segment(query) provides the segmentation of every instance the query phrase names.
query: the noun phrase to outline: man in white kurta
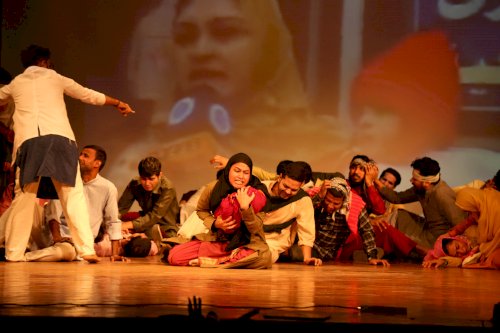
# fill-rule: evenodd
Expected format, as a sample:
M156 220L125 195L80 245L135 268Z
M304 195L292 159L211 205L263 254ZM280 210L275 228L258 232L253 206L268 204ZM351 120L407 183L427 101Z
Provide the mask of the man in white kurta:
M291 162L285 169L284 174L280 175L277 180L271 181L263 181L267 188L270 196L266 205L266 211L263 219L266 241L272 253L273 262L277 261L281 253L289 250L295 241L298 236L298 244L302 251L304 260L304 264L313 265L322 265L321 259L312 257L312 248L314 244L315 236L315 230L314 209L311 198L307 194L302 188L305 182L308 178L303 162Z
M69 78L62 76L52 69L50 58L50 50L36 45L31 45L21 52L21 58L25 71L14 78L11 83L0 88L0 105L13 101L16 108L13 115L15 136L13 154L16 170L16 195L9 209L2 215L1 219L6 219L4 227L0 231L0 243L5 243L5 257L7 261L25 261L25 253L31 233L36 207L34 203L37 197L44 197L45 192L39 192L39 184L44 180L48 180L48 185L61 201L78 255L89 262L97 262L89 220L89 216L78 165L78 151L74 134L68 119L64 96L66 95L92 105L115 105L124 116L133 112L127 104L96 91L84 87Z

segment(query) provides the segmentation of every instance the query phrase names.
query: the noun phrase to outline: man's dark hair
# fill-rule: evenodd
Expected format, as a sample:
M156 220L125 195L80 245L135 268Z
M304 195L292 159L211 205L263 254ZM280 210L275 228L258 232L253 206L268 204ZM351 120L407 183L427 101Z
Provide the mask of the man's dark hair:
M301 161L297 161L290 163L286 166L284 175L282 176L284 177L286 176L296 181L302 182L304 183L308 181L310 179L311 175L311 168L308 163Z
M135 236L137 237L133 237L130 241L125 244L124 249L125 256L132 257L147 257L149 254L151 247L151 240L148 238L144 238L140 236Z
M138 168L139 175L142 177L148 177L155 176L153 175L159 176L161 171L161 162L155 157L149 156L140 161Z
M416 159L411 163L411 167L419 171L420 175L425 176L433 176L437 175L440 171L440 167L438 162L428 157L424 157L422 158Z
M499 169L493 178L493 182L496 188L496 189L500 191L500 169Z
M99 171L101 171L104 167L106 163L107 159L107 155L105 150L101 147L97 145L87 145L83 147L84 149L86 148L95 150L96 154L95 159L102 162L99 168Z
M186 192L182 195L180 200L178 201L187 201L198 191L196 190L191 190L187 192Z
M0 67L0 84L5 85L9 84L12 80L12 76L7 70L2 67Z
M301 164L303 165L305 169L307 174L306 173L306 178L305 183L307 183L312 180L312 169L309 163L308 163L304 161L298 161L295 163Z
M399 185L401 182L401 176L399 172L393 168L389 167L390 168L387 168L382 172L380 177L384 176L385 173L389 173L393 175L396 179L395 183L395 187Z
M276 169L276 173L279 175L284 175L284 174L286 170L286 166L294 161L291 160L283 160L279 162Z
M22 50L20 55L22 64L25 69L29 67L37 64L41 60L49 60L51 55L50 49L37 45L33 44Z

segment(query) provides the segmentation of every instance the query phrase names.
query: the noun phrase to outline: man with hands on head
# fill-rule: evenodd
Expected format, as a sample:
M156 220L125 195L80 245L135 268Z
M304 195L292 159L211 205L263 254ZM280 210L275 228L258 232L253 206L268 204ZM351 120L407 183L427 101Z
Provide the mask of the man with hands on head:
M369 264L374 265L391 266L387 260L378 258L374 231L369 219L365 203L358 194L352 191L346 180L340 177L336 177L324 182L319 192L314 196L313 200L315 209L316 235L313 251L313 255L320 257L325 261L335 261L339 251L345 244L350 234L359 234L362 240L364 249L368 257Z

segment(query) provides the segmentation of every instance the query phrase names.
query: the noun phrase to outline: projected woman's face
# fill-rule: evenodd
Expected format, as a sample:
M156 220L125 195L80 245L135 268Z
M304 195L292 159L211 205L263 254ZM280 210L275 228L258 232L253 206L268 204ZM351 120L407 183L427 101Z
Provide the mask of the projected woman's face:
M252 74L255 70L260 52L266 52L261 48L262 40L257 25L251 22L239 6L239 2L232 0L219 0L215 1L195 0L182 7L174 21L173 35L175 46L173 51L174 59L174 70L177 72L175 78L181 91L188 95L199 91L204 92L213 92L223 100L238 101L252 92Z

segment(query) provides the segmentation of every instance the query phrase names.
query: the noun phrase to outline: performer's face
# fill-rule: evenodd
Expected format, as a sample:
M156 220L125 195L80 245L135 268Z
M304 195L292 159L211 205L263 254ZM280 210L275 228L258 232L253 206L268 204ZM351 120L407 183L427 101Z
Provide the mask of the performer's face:
M330 214L332 214L340 209L342 206L344 200L345 199L336 197L332 194L327 191L327 192L322 204L325 210Z
M248 184L251 174L249 166L244 163L240 162L239 162L232 165L229 172L229 181L232 186L236 189L242 188L246 186Z
M451 240L446 246L447 252L450 256L455 257L461 257L467 254L469 250L466 243L462 241L458 240Z
M153 191L154 188L158 185L160 178L158 175L152 175L154 176L146 177L141 176L140 178L140 182L145 191L149 191L147 192Z

